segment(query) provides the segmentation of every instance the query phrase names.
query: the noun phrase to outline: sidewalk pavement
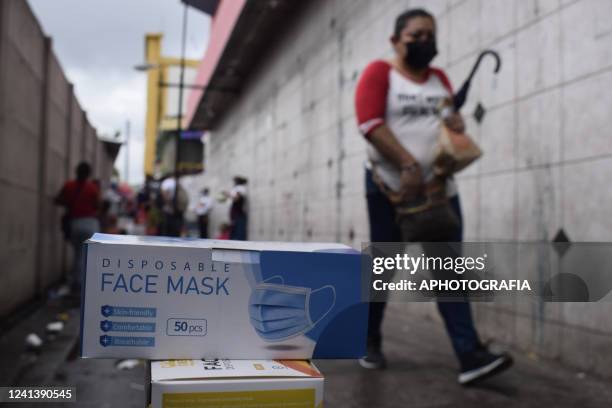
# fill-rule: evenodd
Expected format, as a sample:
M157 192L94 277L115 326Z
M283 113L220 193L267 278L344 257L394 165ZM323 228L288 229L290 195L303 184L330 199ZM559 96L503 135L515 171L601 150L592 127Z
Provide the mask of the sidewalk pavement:
M612 399L612 382L597 378L566 368L555 362L539 359L510 350L515 360L514 366L498 376L487 380L480 385L466 388L457 384L457 364L442 323L415 313L411 314L406 304L389 303L384 324L384 348L389 367L381 372L362 369L353 361L317 361L317 365L325 376L325 406L353 408L360 407L375 407L379 408L396 407L426 408L469 407L537 408L548 407L563 408L610 407Z
M465 388L456 383L456 365L448 340L440 323L410 312L406 305L389 304L385 326L385 349L389 363L388 368L382 371L363 370L355 360L319 360L315 362L325 375L325 407L387 407L436 408L477 406L481 408L492 407L539 407L608 407L612 398L612 386L610 382L577 372L550 361L539 360L514 352L515 366L508 371L477 386ZM46 404L30 405L44 407L59 406L103 408L112 407L144 407L144 366L141 364L129 370L118 370L116 360L81 359L77 357L78 324L67 324L64 333L44 346L38 358L39 365L29 365L30 371L42 366L47 371L32 374L28 369L22 370L14 385L35 385L26 379L44 379L48 384L77 386L77 403L60 405ZM41 319L49 316L49 307L34 314L32 318ZM70 309L70 320L78 319L77 309ZM1 348L0 360L7 361L6 350ZM28 329L34 327L35 321L28 321ZM53 346L61 338L62 347ZM57 363L44 363L48 359ZM14 344L12 354L17 350Z

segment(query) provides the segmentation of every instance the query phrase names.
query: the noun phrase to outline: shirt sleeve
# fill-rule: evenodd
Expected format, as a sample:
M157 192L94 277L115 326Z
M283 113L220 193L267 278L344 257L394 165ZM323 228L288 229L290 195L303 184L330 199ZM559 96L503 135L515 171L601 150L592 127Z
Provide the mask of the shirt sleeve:
M366 138L370 136L372 131L381 125L385 123L385 117L389 84L389 72L391 67L387 62L379 60L371 63L367 66L359 80L357 86L355 98L356 117L360 131Z
M441 69L432 67L431 72L439 78L443 85L449 93L449 97L453 95L453 90L452 85L445 72Z

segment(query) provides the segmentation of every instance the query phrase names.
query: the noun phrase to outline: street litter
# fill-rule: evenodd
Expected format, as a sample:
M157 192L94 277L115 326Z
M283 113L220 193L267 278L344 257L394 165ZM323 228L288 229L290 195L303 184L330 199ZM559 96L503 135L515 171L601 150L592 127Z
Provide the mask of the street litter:
M67 285L63 285L55 289L53 289L49 290L49 298L52 299L60 299L65 297L69 295L70 293L70 289Z
M62 297L67 296L69 293L70 295L70 287L67 285L63 285L56 291L57 296Z
M56 322L51 322L47 324L46 329L47 333L51 334L55 334L61 332L64 328L64 323L61 321L54 321Z
M121 360L116 364L116 368L119 370L130 370L136 367L141 364L141 361L137 359L123 359L125 360Z
M26 346L30 349L38 349L43 345L43 341L38 335L34 333L31 333L26 336L25 340Z
M69 314L65 312L61 312L56 315L56 319L60 321L67 322L69 319Z

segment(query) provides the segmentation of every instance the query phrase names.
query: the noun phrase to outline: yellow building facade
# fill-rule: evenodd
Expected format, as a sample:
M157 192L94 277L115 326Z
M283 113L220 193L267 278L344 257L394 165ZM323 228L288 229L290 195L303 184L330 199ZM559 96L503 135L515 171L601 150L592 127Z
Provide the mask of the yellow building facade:
M147 73L147 87L145 131L144 172L146 176L155 176L157 163L159 159L158 144L158 138L162 132L176 130L178 125L178 119L176 115L172 115L172 110L177 107L168 103L174 93L178 94L178 81L170 83L171 71L180 69L181 62L180 58L162 57L162 45L163 33L150 33L145 36L145 69ZM195 73L200 61L186 58L185 63L186 70ZM174 95L174 99L178 100L178 96ZM188 93L184 89L184 96Z

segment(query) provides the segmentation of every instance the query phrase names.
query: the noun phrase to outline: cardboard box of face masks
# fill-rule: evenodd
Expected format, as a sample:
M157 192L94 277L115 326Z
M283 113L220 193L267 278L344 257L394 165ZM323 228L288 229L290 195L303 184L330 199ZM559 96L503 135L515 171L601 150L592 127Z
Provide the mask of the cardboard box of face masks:
M285 407L318 408L323 406L323 377L316 367L307 361L293 360L224 360L176 360L151 362L150 375L150 404L151 408L184 407L194 408L207 407L257 407L277 408Z
M81 353L82 357L105 358L183 359L195 358L274 359L357 358L364 356L367 321L367 304L361 302L360 253L348 247L337 244L245 242L95 234L86 244L86 262L81 313Z

